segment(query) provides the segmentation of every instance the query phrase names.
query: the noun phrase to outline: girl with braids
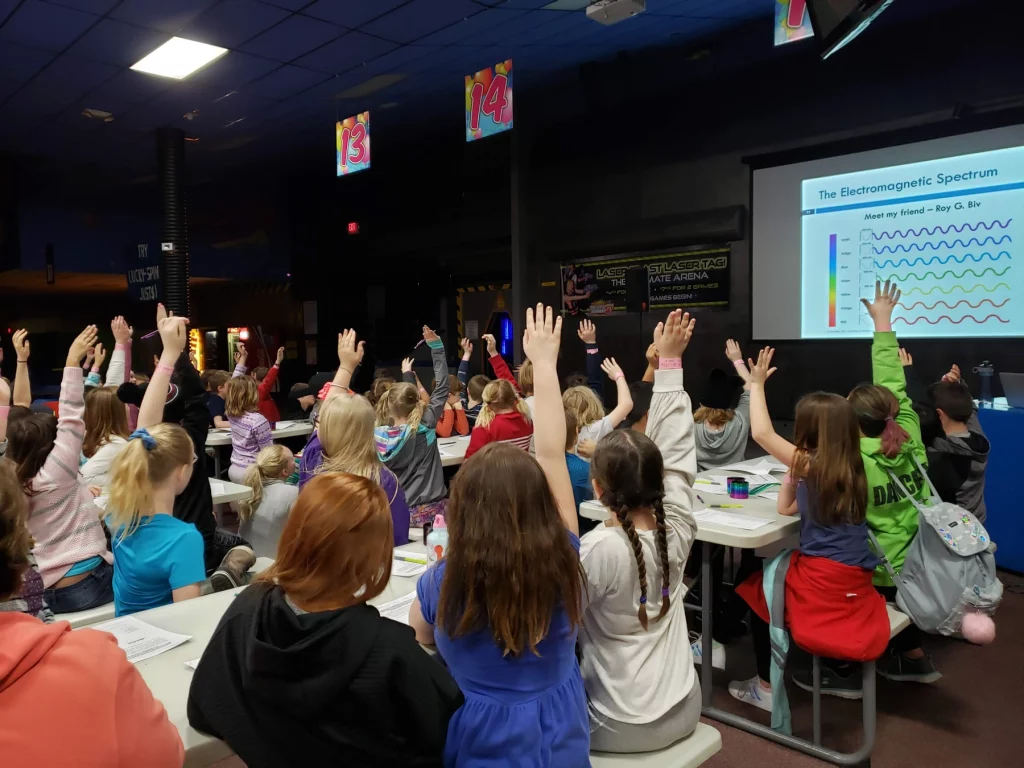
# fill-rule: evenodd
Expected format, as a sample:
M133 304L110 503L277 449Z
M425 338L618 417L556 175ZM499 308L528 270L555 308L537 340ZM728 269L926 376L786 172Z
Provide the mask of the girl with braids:
M684 566L695 538L692 484L697 471L691 403L683 385L681 357L691 337L695 321L677 309L655 329L654 337L660 356L645 434L634 430L615 430L598 442L591 465L594 494L613 514L605 523L584 536L581 542L581 561L587 576L587 604L580 634L581 668L588 695L592 750L623 753L657 751L693 733L700 717L701 694L693 663L684 609Z
M252 490L252 497L239 503L239 535L250 543L256 557L276 558L278 542L299 492L298 486L284 483L294 470L295 466L294 456L288 448L280 444L274 444L259 451L255 462L246 471L243 483Z
M434 388L426 404L418 396L415 374L410 371L403 371L404 382L393 385L382 394L377 404L377 425L374 434L377 451L383 464L394 473L406 495L411 514L410 525L419 527L439 514L444 514L447 494L435 428L442 416L449 391L448 369L443 342L432 329L423 325L423 337L431 353L434 371Z

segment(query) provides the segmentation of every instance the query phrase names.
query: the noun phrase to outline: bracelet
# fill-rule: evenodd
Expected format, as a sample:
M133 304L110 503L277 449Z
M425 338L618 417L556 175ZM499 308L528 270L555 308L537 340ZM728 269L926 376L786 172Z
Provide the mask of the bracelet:
M173 374L173 366L169 366L165 364L159 363L155 369L155 373L165 373L169 376Z
M617 381L625 378L624 373L620 372L614 377L614 381L618 382Z
M659 360L659 370L663 370L682 369L682 363L681 358L669 358L661 357Z
M339 371L344 371L350 374L350 376L352 375L353 371L342 366L339 366Z
M351 392L349 388L339 384L332 381L333 382L328 382L328 386L332 388L336 388L340 389L344 391Z
M91 373L94 373L99 374L101 368L97 365L93 365L91 369L90 370Z
M738 359L733 361L734 366L738 369L741 368L745 368L745 365L742 359Z

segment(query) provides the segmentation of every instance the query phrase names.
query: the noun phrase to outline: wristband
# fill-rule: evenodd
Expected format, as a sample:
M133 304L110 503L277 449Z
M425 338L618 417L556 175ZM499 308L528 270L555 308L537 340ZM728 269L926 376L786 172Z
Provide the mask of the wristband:
M592 348L587 348L585 352L589 355L594 355L598 354L599 350L596 346Z
M620 372L614 377L614 381L618 382L617 381L625 378L624 373Z
M171 376L174 370L172 366L160 363L155 367L155 373L165 373L169 376Z
M127 350L130 345L130 342L125 343L121 343L119 342L115 344L115 349L119 349L125 351Z
M94 373L99 374L101 368L97 365L93 365L90 370L91 373Z
M349 369L342 366L339 366L339 371L344 371L352 375L353 371Z
M733 361L734 366L738 369L743 368L745 369L745 365L742 359L738 359Z
M659 370L663 370L682 369L682 363L681 358L669 358L661 357L659 360Z

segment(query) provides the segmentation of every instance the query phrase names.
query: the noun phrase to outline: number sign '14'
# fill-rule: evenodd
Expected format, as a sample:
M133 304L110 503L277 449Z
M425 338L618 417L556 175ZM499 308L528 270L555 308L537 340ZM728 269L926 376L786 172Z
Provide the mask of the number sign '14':
M370 119L369 110L336 123L337 176L343 176L370 168Z
M511 129L513 125L513 105L512 60L510 59L465 78L466 134L466 140L471 141Z

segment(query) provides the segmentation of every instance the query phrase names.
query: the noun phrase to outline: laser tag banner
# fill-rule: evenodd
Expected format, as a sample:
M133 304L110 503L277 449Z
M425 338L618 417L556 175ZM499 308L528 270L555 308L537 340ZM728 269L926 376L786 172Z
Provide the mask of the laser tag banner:
M731 250L729 246L698 246L691 249L656 255L602 258L578 261L561 266L562 302L564 311L574 315L602 316L626 312L627 273L630 268L639 265L646 268L649 294L649 309L654 310L695 307L726 307L729 303Z
M368 110L359 114L345 119L336 123L336 172L338 177L368 169L370 165L370 115Z
M466 140L469 142L508 130L513 129L513 99L512 60L509 59L494 66L465 77Z
M812 37L814 33L806 5L806 0L775 0L774 46L778 46L791 42Z

